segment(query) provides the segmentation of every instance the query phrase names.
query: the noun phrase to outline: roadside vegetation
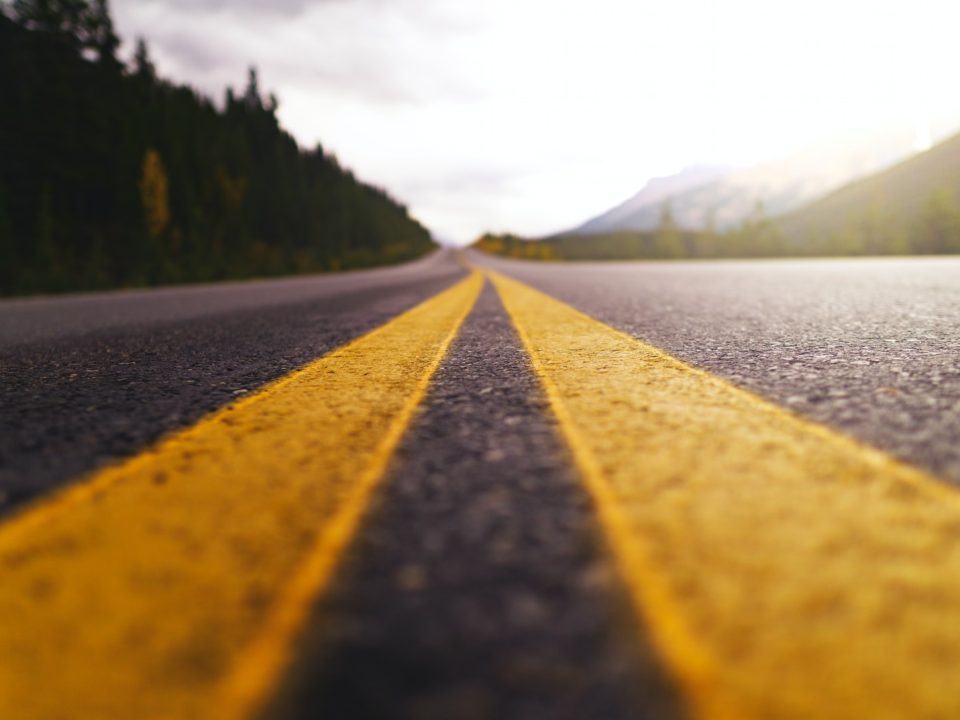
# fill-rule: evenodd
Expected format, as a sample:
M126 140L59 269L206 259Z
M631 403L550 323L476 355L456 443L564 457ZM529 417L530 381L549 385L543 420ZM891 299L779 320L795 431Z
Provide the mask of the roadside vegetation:
M253 68L241 93L227 88L223 102L215 103L193 89L158 78L144 40L138 40L134 62L127 66L117 57L118 42L106 0L0 0L0 295L148 285L325 271L397 262L421 255L434 247L428 231L384 191L359 181L320 146L304 151L278 123L276 98L261 91Z
M772 219L767 216L760 201L751 215L737 227L720 232L708 218L706 229L690 231L678 227L668 202L662 205L658 229L651 231L583 235L565 234L532 241L513 235L486 235L477 240L474 246L487 252L510 257L547 260L679 259L960 254L960 134L884 171L849 184L794 212Z
M960 207L951 188L942 188L932 193L916 214L908 222L896 220L879 202L859 217L854 216L830 233L786 233L780 223L758 215L732 230L722 233L711 230L686 232L669 223L651 232L622 232L588 235L561 235L535 240L509 234L485 234L474 243L475 248L492 254L515 258L543 260L688 259L910 255L960 254Z

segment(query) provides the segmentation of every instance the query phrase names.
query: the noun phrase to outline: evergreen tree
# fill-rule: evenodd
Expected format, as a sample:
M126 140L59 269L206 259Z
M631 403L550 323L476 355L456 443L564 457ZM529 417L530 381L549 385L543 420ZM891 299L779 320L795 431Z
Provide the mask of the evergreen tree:
M880 255L889 252L890 239L889 235L892 221L885 209L885 204L882 195L876 193L871 199L870 203L865 212L861 224L861 238L859 244L863 253L869 255Z
M168 281L192 281L367 266L413 258L434 248L429 232L382 190L363 184L321 148L305 152L278 124L275 97L264 100L255 68L250 68L243 96L239 100L229 90L223 111L191 89L158 79L145 42L139 41L129 72L116 59L117 41L106 0L17 0L0 15L0 67L18 70L0 74L0 210L6 216L0 234L0 293L77 289Z
M716 217L716 208L712 206L707 209L704 218L704 225L703 230L692 239L692 248L690 256L705 258L715 257L718 251L718 237Z
M62 40L68 40L82 51L91 54L94 59L104 63L116 64L116 52L120 42L114 30L107 0L13 0L12 15L19 24L30 30L58 35Z
M82 16L82 46L95 54L96 59L103 64L109 64L119 68L119 62L115 56L120 44L119 38L115 32L107 0L93 0L92 4L87 5Z
M670 202L666 201L661 206L659 223L654 240L655 257L669 259L673 259L683 257L684 253L683 240L679 229L674 218Z
M147 43L143 37L138 37L136 43L133 70L135 76L143 81L152 83L156 81L156 71L155 66L149 54Z
M16 280L15 273L18 266L17 250L14 241L8 217L3 189L0 186L0 288L10 287L15 290Z
M926 254L960 253L960 209L952 188L943 187L934 191L927 200L924 206L916 235L917 239L916 250Z
M60 290L65 279L62 254L59 250L55 236L55 223L52 199L50 189L46 187L42 191L36 220L37 256L34 264L36 276L34 280L41 290L52 291Z
M258 72L254 66L248 67L248 80L244 95L244 101L247 107L251 110L256 110L262 108L262 101L260 95L258 76Z
M87 8L87 4L79 0L14 0L12 7L12 14L15 21L28 30L47 33L55 33L70 36L80 36L83 16Z

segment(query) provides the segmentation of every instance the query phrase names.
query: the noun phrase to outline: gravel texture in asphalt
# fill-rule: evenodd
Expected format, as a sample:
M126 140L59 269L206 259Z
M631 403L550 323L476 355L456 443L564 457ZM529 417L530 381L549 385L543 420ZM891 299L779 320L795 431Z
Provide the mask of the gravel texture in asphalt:
M931 471L956 485L960 480L960 258L902 258L681 262L543 263L505 260L470 252L469 259L477 264L492 266L605 322L807 417L819 421Z
M441 251L426 259L400 267L344 274L202 287L175 288L0 303L0 514L95 468L137 452L163 434L184 427L208 413L368 331L454 283L466 274L450 251Z
M300 656L276 702L263 717L439 720L483 718L579 719L679 718L671 689L642 643L604 554L589 499L577 479L525 354L495 293L488 285L434 379L431 390L331 588L316 607L311 629L300 638Z

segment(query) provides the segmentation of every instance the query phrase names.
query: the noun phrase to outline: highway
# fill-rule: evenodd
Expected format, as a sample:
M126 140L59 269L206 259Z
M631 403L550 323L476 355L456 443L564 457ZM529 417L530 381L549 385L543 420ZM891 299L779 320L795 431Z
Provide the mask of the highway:
M954 718L960 713L954 668L960 665L960 429L960 259L889 259L657 263L535 263L442 251L406 266L328 276L0 302L0 576L0 717L70 718L705 718L709 720Z
M880 258L854 259L664 263L612 263L542 264L488 259L483 261L571 304L598 319L804 415L832 426L926 468L953 482L960 483L960 446L956 441L960 403L960 260L953 258Z
M437 255L403 267L325 276L4 301L0 305L0 365L3 369L3 412L0 418L0 512L113 460L132 454L163 434L182 426L372 329L442 289L466 274L450 255Z

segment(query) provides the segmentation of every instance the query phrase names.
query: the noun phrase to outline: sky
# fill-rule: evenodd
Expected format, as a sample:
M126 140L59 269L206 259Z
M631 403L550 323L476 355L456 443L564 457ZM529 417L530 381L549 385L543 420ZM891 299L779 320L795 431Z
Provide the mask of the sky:
M280 120L305 148L320 143L363 179L388 189L441 239L466 244L485 231L510 231L536 236L568 228L632 195L651 177L675 172L691 164L716 163L745 166L788 155L820 142L896 126L913 134L922 149L932 123L960 125L960 95L958 91L960 2L946 0L112 0L116 23L129 54L136 36L145 36L161 75L193 85L219 101L226 86L243 87L248 65L258 67L261 87L278 95Z

